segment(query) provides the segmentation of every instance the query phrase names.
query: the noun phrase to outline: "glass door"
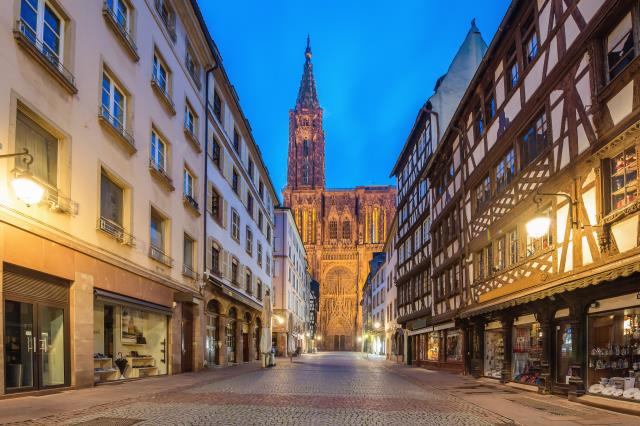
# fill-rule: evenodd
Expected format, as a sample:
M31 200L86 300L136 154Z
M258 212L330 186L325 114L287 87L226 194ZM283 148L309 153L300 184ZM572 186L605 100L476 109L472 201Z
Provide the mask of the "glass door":
M65 341L65 321L64 308L39 305L38 310L38 340L36 349L39 356L41 380L41 387L46 387L61 386L65 385L66 374L65 369L66 348Z
M573 349L573 330L571 324L565 322L556 326L556 357L556 384L569 385L568 381L571 374L571 367L570 366L574 356Z
M4 306L5 338L5 388L7 392L30 390L34 389L36 381L34 365L36 337L35 333L34 304L6 300Z

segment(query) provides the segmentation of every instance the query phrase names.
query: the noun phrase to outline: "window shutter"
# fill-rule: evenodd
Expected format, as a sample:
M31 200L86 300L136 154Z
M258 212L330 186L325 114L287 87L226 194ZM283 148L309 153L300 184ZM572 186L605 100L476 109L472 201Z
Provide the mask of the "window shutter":
M223 199L221 199L220 207L222 208L222 225L224 229L227 229L228 225L228 210L229 210L227 201Z
M212 203L213 189L213 185L211 181L207 181L207 189L206 206L206 210L209 215L212 215Z
M212 269L212 252L213 238L211 237L207 237L206 248L206 266L205 264L206 271L211 271Z
M209 140L212 143L208 143L207 150L207 154L209 158L213 159L213 148L215 140L216 140L214 135L213 134L213 130L211 126L207 126L207 130L209 133Z
M259 295L257 293L257 277L254 275L252 275L252 292L258 299L259 297Z
M224 250L222 250L220 256L221 257L220 262L221 262L220 269L220 273L223 277L229 279L227 280L231 280L230 268L229 253L228 251Z
M223 165L224 175L225 179L229 182L230 186L232 183L232 162L231 160L227 158L227 154L222 155L222 152L221 154L221 158L224 157Z

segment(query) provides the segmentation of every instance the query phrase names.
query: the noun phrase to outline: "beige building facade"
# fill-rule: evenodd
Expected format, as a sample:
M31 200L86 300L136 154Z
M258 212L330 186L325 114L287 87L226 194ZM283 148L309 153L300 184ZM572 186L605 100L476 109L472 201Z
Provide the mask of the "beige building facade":
M204 190L203 177L205 125L205 70L214 65L213 46L194 1L115 0L97 1L10 0L0 12L0 74L0 156L28 149L34 160L28 166L21 157L0 159L0 337L4 343L0 356L0 394L41 391L61 387L82 387L105 381L177 373L203 367L203 305L201 292L204 251L202 222ZM45 190L43 201L28 206L17 198L11 187L17 174L27 169Z

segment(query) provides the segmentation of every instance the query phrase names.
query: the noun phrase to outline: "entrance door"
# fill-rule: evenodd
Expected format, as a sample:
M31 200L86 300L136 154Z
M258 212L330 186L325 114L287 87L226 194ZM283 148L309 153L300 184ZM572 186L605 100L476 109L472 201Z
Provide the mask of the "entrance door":
M63 307L23 301L5 300L4 306L5 332L5 388L7 392L15 392L58 387L67 385L67 368L66 309Z
M243 333L243 362L249 362L249 334L247 333Z
M192 313L190 307L183 304L182 317L182 356L181 358L182 372L189 372L193 370L193 328Z
M217 329L218 317L211 315L207 315L207 338L206 345L207 357L207 361L208 365L215 365L219 364L218 347L218 336Z
M566 322L561 322L556 327L556 384L561 385L568 385L568 378L570 375L571 364L574 357L573 346L573 329L570 323Z
M235 325L235 321L230 320L226 326L225 333L226 340L227 360L229 362L236 363L236 358L235 354L236 350Z

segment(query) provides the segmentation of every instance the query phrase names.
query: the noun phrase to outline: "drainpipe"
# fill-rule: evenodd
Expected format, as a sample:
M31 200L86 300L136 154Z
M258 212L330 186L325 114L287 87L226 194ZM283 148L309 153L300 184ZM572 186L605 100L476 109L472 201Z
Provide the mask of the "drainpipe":
M204 224L203 228L205 249L203 251L203 284L202 291L203 297L205 288L208 280L208 271L206 271L207 255L207 251L206 247L207 241L207 215L206 217L207 208L206 204L208 195L208 163L208 149L209 141L208 134L209 136L208 128L209 114L208 110L209 100L209 89L210 91L209 77L218 66L216 61L213 66L206 70L205 75L205 118L204 122L205 124L204 153L204 192L203 190L205 207L204 218Z

